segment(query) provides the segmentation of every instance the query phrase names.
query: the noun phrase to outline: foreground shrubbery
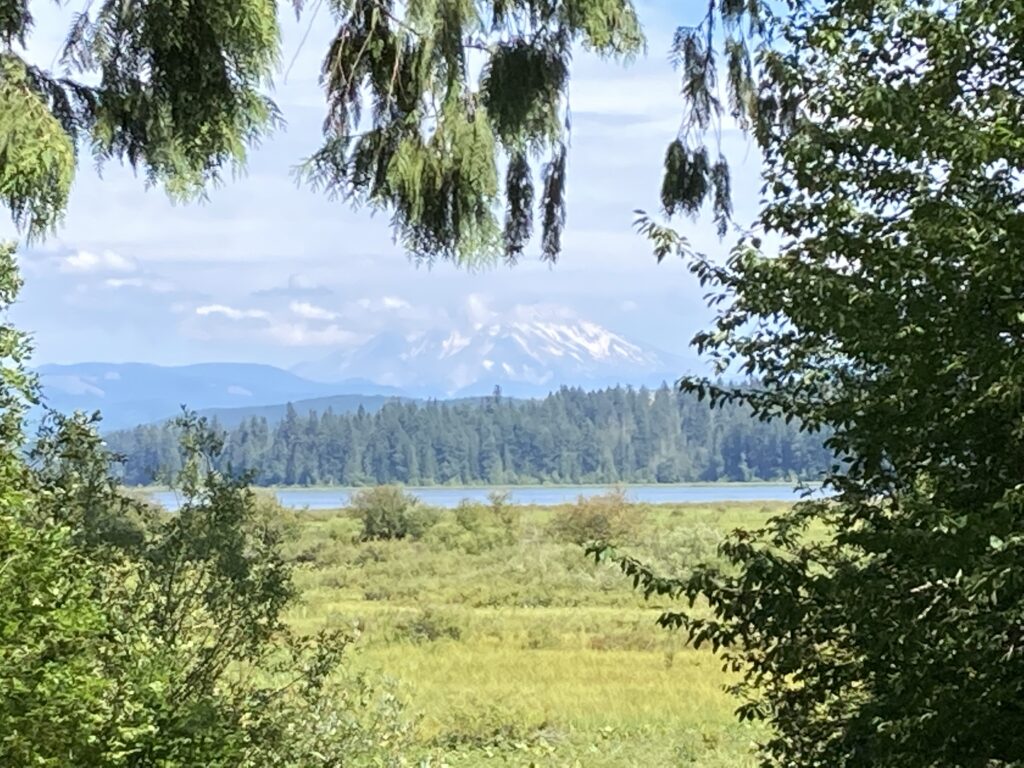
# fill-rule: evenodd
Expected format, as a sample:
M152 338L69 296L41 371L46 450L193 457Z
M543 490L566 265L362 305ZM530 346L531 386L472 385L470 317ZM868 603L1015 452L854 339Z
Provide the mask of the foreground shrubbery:
M27 460L21 426L22 409L35 395L34 381L23 371L27 348L23 337L10 326L0 326L0 657L0 766L178 767L247 768L401 764L410 733L392 697L377 694L361 680L345 683L337 672L350 635L337 629L296 636L283 619L297 598L290 565L281 552L281 529L274 518L265 514L244 481L207 471L221 444L200 419L183 419L182 506L169 516L121 494L109 473L110 458L88 417L49 417ZM18 286L10 248L0 248L0 309L12 302Z
M288 564L281 555L278 523L264 514L241 482L200 472L201 451L216 447L198 422L187 427L194 473L183 489L184 503L174 515L161 514L120 496L102 474L106 458L88 421L58 419L34 452L35 464L25 478L35 487L0 517L0 638L0 678L5 695L0 698L0 761L3 765L334 766L343 754L347 764L399 764L407 730L391 697L379 697L361 681L342 685L336 673L350 637L337 629L299 637L287 628L282 614L297 598Z

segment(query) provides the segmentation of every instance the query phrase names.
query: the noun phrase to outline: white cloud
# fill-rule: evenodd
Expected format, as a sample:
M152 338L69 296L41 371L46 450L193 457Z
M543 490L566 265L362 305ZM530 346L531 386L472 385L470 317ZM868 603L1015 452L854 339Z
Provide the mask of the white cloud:
M134 260L109 250L102 251L98 253L85 250L80 250L74 253L64 257L60 261L59 271L66 273L79 272L132 272L137 268Z
M492 310L486 297L478 293L472 293L466 298L464 306L464 311L467 318L474 326L478 328L489 322L496 317L497 313Z
M213 304L196 307L195 314L201 316L209 316L218 315L226 317L233 320L254 319L265 319L269 317L268 313L262 310L248 309L240 309L221 304Z
M272 323L266 332L268 338L274 343L286 346L354 346L367 340L366 336L333 324L323 328L312 328L302 323L284 323Z
M308 302L292 301L289 306L290 311L300 317L311 320L331 320L337 317L337 313Z
M128 278L107 278L104 282L105 286L112 289L135 288L150 291L156 293L168 293L175 290L175 286L167 281L153 278L133 277Z
M255 309L244 309L223 304L210 304L195 308L191 318L186 319L183 330L194 338L214 342L240 342L265 347L334 347L355 345L367 341L369 334L345 327L335 322L324 325L323 320L336 315L315 305L294 301L288 308L292 314ZM304 318L299 320L293 318L297 314Z
M395 311L412 308L410 303L399 297L386 295L378 298L363 298L358 300L354 303L357 308L367 311Z

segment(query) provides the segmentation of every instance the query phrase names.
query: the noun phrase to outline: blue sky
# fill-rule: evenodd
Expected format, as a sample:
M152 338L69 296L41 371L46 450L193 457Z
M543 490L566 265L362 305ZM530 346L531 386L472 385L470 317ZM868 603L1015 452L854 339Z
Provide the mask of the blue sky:
M516 267L469 272L444 264L417 268L394 243L385 216L353 209L295 184L290 169L317 147L324 108L317 77L332 25L324 10L303 47L298 46L309 20L284 16L283 63L296 59L286 80L279 74L273 95L288 124L252 153L247 174L211 191L208 202L177 207L124 169L110 164L100 178L87 160L79 170L66 219L55 236L21 251L26 286L12 319L34 334L37 362L138 361L171 364L205 361L253 361L288 366L362 341L377 331L457 325L484 315L498 319L525 306L587 318L640 342L683 355L692 334L708 319L699 288L681 262L656 264L646 243L630 230L634 208L656 209L661 157L681 118L678 81L665 56L673 26L685 20L658 8L640 7L649 42L649 54L626 68L580 52L572 67L571 102L574 118L568 182L569 215L561 261L552 268L529 256ZM722 142L733 166L737 220L745 223L754 216L759 188L757 152L737 131L726 130ZM31 51L39 62L51 60L67 16L40 3ZM713 254L726 254L730 243L718 241L710 216L678 224L696 247ZM17 235L6 216L0 222L0 238Z

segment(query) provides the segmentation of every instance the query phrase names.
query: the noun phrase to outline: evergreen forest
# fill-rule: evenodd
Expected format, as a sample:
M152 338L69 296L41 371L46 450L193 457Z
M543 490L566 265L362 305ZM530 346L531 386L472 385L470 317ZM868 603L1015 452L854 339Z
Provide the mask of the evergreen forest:
M816 479L827 468L830 457L819 434L799 430L795 422L760 422L741 404L711 410L694 395L679 393L665 385L655 390L620 387L591 392L566 387L540 400L519 400L500 396L469 400L413 402L395 400L372 414L361 408L353 413L301 413L291 406L277 424L256 416L225 432L225 446L218 469L254 473L256 483L265 485L480 484L734 481ZM172 480L180 465L178 429L172 421L112 433L106 438L111 449L125 460L119 469L126 484L139 485Z

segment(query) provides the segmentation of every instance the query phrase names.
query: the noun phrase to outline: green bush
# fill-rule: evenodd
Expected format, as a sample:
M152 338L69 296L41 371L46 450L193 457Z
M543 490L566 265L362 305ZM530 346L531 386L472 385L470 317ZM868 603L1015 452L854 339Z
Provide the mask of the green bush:
M645 521L646 511L643 506L628 503L624 489L614 489L604 494L590 497L579 497L575 504L563 507L556 511L551 523L552 533L560 538L580 545L592 542L613 542L620 543L635 540Z
M353 495L348 506L362 523L362 540L395 540L409 537L417 538L436 521L436 515L430 515L421 509L419 501L415 496L405 493L399 486L379 486L360 490Z
M489 507L492 516L497 522L505 534L505 538L508 543L515 542L520 536L522 524L522 513L520 508L512 503L511 496L507 491L493 491L488 495Z
M2 320L19 287L11 246L0 247L0 766L119 768L127 766L201 766L243 768L263 766L394 766L405 758L412 732L394 697L343 679L341 663L352 637L333 629L306 636L291 631L283 618L297 600L294 572L281 541L289 527L274 500L256 496L245 479L210 470L223 448L222 438L202 419L187 413L175 423L181 438L180 505L172 515L123 494L110 470L113 459L97 429L97 417L45 415L31 444L21 429L26 408L39 400L34 378L27 371L28 339Z
M498 752L504 754L522 752L550 753L550 742L557 739L557 735L548 723L528 724L522 713L506 711L491 703L475 702L473 707L455 712L445 730L434 738L434 744L448 752L473 751Z
M490 512L487 507L473 502L463 501L458 507L439 516L437 523L430 528L422 538L428 545L440 549L476 555L495 548L505 543L505 533L492 523Z
M478 533L486 526L489 521L490 513L488 508L481 503L472 501L468 499L462 499L454 509L455 519L460 526L467 531L473 533Z
M455 620L448 615L428 608L420 611L414 616L400 622L396 626L399 636L414 643L428 643L444 639L459 640L462 635L462 628Z
M408 513L407 524L409 538L418 541L422 539L426 533L436 525L440 519L441 515L441 511L437 508L425 505L421 503L417 503Z

